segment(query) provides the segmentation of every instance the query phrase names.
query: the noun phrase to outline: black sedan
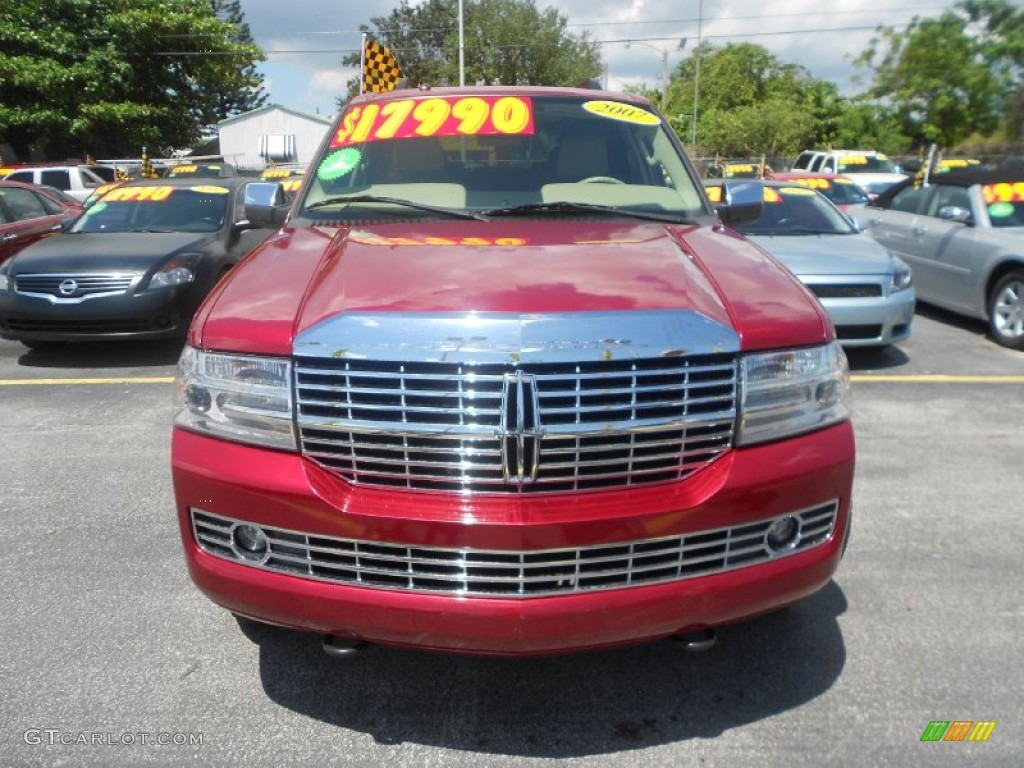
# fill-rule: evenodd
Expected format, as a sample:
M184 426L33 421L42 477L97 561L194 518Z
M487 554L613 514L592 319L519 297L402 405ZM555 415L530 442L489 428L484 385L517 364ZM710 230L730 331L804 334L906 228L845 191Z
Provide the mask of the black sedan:
M134 181L114 187L64 231L24 248L0 267L0 338L19 340L31 347L57 342L130 338L162 338L183 337L193 314L217 281L246 254L273 233L268 224L255 224L246 217L246 204L283 203L281 186L243 177L213 179L159 179Z

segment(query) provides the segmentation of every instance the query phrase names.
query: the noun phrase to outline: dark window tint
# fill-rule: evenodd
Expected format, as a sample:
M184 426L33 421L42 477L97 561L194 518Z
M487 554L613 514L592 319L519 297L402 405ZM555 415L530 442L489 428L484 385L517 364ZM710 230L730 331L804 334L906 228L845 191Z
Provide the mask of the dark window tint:
M41 183L52 186L65 191L71 188L70 173L66 170L48 170L41 172Z

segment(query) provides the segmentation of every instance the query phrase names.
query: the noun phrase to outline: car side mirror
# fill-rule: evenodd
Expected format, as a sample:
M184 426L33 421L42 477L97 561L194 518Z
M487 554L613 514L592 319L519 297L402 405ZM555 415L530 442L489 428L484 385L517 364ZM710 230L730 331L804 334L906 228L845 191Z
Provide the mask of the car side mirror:
M274 182L254 182L246 186L244 203L245 219L236 222L236 227L240 229L263 228L278 228L285 223L290 207L281 184Z
M764 185L759 181L737 181L723 183L722 190L723 202L715 206L717 212L723 223L731 225L736 225L755 221L763 215Z
M952 206L944 206L939 209L937 216L943 220L958 222L966 224L973 224L971 210L960 206L950 205Z

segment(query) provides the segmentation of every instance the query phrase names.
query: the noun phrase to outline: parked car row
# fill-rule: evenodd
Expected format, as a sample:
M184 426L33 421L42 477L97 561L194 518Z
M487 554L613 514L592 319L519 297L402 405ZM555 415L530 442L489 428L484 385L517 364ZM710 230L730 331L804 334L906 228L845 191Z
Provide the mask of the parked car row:
M909 179L890 189L867 205L850 207L849 212L873 239L910 264L919 298L962 315L987 320L993 340L1004 346L1024 350L1024 167L1010 164L998 170L966 168L933 175L926 186Z
M254 202L283 204L284 198L279 186L252 179L236 178L139 180L115 185L59 233L23 248L0 265L0 336L34 346L80 340L183 337L196 308L219 279L256 245L271 234L271 229L246 217L246 205ZM0 203L13 196L23 185L0 188ZM56 215L52 230L67 222Z

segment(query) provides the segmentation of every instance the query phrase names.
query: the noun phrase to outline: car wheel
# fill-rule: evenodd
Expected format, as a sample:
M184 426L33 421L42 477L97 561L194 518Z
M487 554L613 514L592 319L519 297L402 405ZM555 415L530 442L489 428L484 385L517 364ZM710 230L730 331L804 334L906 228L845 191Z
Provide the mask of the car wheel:
M994 287L989 300L989 325L994 340L1003 346L1019 350L1024 349L1024 271L1012 271L1001 278Z

